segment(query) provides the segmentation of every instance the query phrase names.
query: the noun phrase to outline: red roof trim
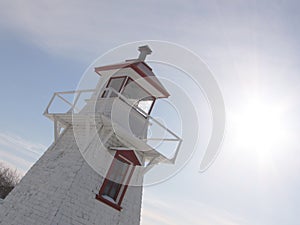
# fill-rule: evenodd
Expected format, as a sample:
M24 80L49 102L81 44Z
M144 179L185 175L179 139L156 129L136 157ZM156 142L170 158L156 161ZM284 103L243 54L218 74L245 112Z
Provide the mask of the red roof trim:
M152 69L149 65L142 61L143 62L138 62L141 63L147 67L148 69L152 71ZM138 64L137 62L136 65Z
M150 77L150 79L147 79L148 82L164 95L164 97L169 97L170 95L167 91L159 81L160 80L155 81L154 79L151 79L152 76L156 78L156 77L152 71L152 68L144 62L138 61L140 62L129 62L117 64L110 65L99 67L95 67L94 71L100 75L101 75L100 72L102 71L118 69L125 68L131 68L140 75L140 76L145 78ZM147 75L144 71L139 68L138 69L138 64L140 64L140 63L144 65L150 70L153 75Z
M133 65L129 66L134 70L141 76L145 78L149 77L149 79L146 79L147 81L159 91L166 97L169 97L170 95L158 80L156 81L149 76L140 69L136 66L138 65L133 64ZM156 77L154 74L153 77ZM148 65L147 66L148 68Z
M123 68L130 67L130 65L134 63L131 62L129 63L116 64L104 66L99 67L95 67L95 72L97 72L97 73L101 71L111 70L115 69L119 69Z

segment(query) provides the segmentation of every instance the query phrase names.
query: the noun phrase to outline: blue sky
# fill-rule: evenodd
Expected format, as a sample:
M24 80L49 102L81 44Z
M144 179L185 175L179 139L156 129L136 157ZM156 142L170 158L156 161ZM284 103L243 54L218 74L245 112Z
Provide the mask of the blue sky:
M221 153L211 168L203 174L198 172L202 151L196 151L194 156L185 168L173 178L161 184L145 188L142 219L142 225L156 224L163 225L172 224L267 225L298 224L298 211L300 204L299 188L300 184L298 172L300 168L299 158L298 135L300 130L298 117L300 109L298 100L300 80L299 71L300 7L298 1L242 1L238 0L220 1L133 1L129 2L93 1L7 1L0 1L0 50L1 80L0 159L24 172L33 164L53 140L52 124L42 114L53 92L75 89L82 75L91 62L107 51L121 44L134 41L155 39L178 43L194 51L209 65L222 90L227 110L227 129Z

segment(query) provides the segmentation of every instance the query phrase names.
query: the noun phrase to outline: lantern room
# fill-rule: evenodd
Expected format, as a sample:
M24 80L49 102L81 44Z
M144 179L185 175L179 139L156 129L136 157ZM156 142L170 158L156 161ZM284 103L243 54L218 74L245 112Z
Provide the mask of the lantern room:
M117 93L116 92L123 94L127 98L135 102L135 105L149 115L154 104L156 99L161 98L166 98L170 96L168 92L157 78L150 67L144 62L146 55L151 53L150 47L146 46L139 47L140 54L138 59L128 60L124 63L116 64L105 66L95 68L95 72L101 76L108 78L108 81L106 82L105 89L112 89L114 93L108 96L108 90L103 92L102 97L116 97Z
M71 103L64 99L63 94L71 92L61 92L54 95L45 111L45 115L54 121L55 135L57 139L60 133L60 128L75 123L87 124L87 121L96 121L97 130L104 126L106 130L110 130L111 138L104 138L103 143L110 150L133 150L140 160L142 166L154 165L162 162L167 163L174 163L176 158L182 141L181 138L150 115L155 103L161 99L168 98L170 94L153 72L151 67L144 61L147 55L151 53L151 49L147 46L141 46L139 49L140 53L137 59L126 60L125 62L110 65L98 66L94 68L95 73L99 75L100 79L95 89L74 91L74 101ZM51 104L57 96L72 107L65 113L50 113ZM82 109L76 111L76 104L81 95L87 92L92 92L91 97L85 100L86 104ZM117 141L111 141L111 139L117 139Z

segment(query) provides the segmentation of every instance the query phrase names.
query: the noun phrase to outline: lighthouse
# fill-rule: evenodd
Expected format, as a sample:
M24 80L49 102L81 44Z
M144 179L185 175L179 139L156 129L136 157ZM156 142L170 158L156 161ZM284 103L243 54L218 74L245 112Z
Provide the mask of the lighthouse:
M43 114L54 123L54 141L44 154L32 167L0 206L0 225L124 225L140 225L140 219L144 176L155 166L162 163L175 163L182 142L181 138L152 116L151 113L157 103L162 99L166 99L171 95L155 74L153 70L145 61L146 57L152 52L149 46L139 46L139 56L135 59L131 59L118 63L107 65L98 65L94 67L94 75L99 78L96 88L54 93ZM66 110L62 112L53 110L53 106L58 99L65 105ZM73 102L65 97L73 94ZM165 147L168 153L164 152Z

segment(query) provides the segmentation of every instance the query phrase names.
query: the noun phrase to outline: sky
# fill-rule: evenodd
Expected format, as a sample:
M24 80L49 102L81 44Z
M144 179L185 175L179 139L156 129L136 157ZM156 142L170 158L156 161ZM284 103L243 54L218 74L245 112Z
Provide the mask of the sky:
M116 1L17 1L1 0L0 5L0 59L1 71L0 94L1 107L0 128L0 160L17 169L24 174L53 141L53 123L41 115L54 91L74 90L87 67L98 57L113 48L125 43L143 40L161 40L176 43L192 50L209 66L219 85L224 98L227 118L225 136L220 154L212 166L203 173L198 172L204 149L196 150L192 158L181 171L170 179L160 184L144 187L142 225L156 224L161 225L201 224L236 225L299 225L298 210L300 206L300 186L299 173L300 169L298 139L300 128L299 120L300 106L298 101L300 80L299 72L300 6L297 1L274 0L250 1L233 0L223 1L132 1L128 2ZM202 132L209 129L198 124Z

